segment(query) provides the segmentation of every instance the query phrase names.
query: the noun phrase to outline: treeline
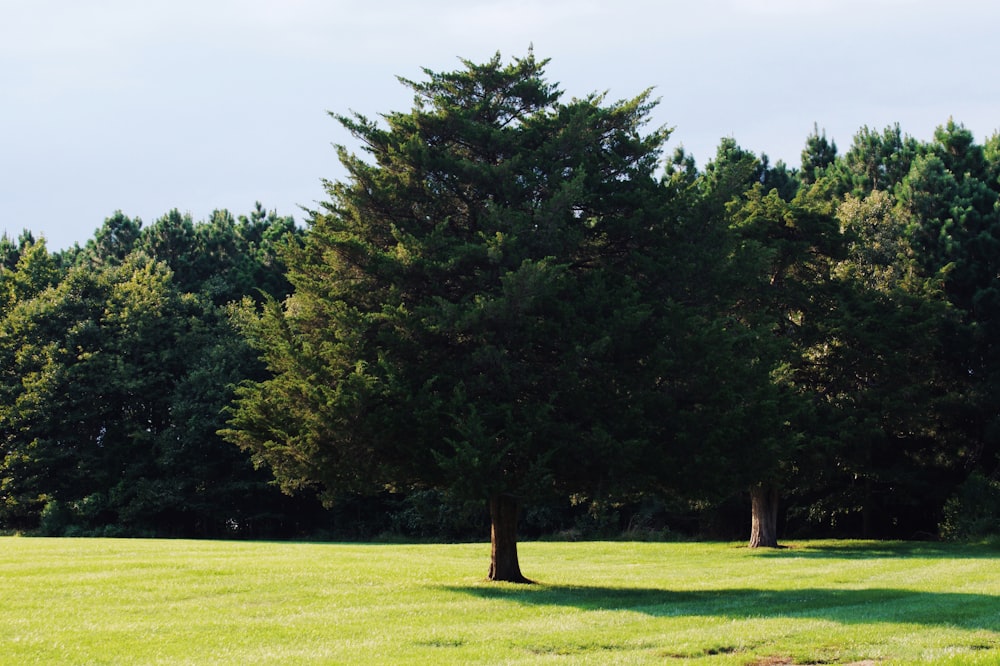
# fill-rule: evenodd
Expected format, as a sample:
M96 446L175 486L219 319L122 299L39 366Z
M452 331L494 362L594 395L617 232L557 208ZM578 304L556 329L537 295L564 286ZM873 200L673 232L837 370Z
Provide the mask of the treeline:
M641 134L652 104L646 96L607 106L599 95L565 104L531 56L505 68L498 60L410 85L422 101L409 113L389 114L385 130L361 117L339 118L373 156L374 164L340 151L350 179L329 185L330 200L302 227L261 207L240 218L223 211L198 224L174 211L148 226L117 213L83 246L52 253L28 232L0 243L0 530L32 533L191 536L371 536L384 530L412 536L468 537L503 515L502 497L514 496L528 533L739 535L753 518L753 537L766 546L782 534L887 537L969 537L997 531L1000 501L1000 133L980 145L966 128L950 119L923 142L892 128L860 130L843 153L818 128L807 137L798 168L771 161L726 138L703 169L680 149L662 165L666 130Z
M218 438L234 383L257 376L263 371L255 355L228 322L227 304L244 297L283 296L290 291L278 253L302 235L290 219L258 208L249 215L236 218L222 210L200 224L174 210L148 227L119 213L106 220L85 246L49 253L44 241L24 232L19 239L0 239L0 439L3 455L0 467L0 525L4 530L61 534L204 536L296 533L291 521L305 508L268 486L269 475L254 469L247 457Z

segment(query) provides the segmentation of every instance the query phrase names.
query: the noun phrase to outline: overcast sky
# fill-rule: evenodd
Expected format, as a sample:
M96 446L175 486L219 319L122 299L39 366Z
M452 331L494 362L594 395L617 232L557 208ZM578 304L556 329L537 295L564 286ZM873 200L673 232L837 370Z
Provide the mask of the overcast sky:
M47 238L51 250L82 243L116 210L150 223L174 207L202 221L217 207L247 213L256 202L302 221L302 210L325 197L319 180L343 177L332 145L351 139L327 113L356 110L370 116L411 107L412 95L395 77L422 78L421 66L446 72L461 67L459 57L483 62L499 51L506 58L524 55L531 44L539 58L552 58L546 73L571 97L606 90L612 99L628 98L652 86L661 100L653 122L675 128L668 149L682 144L704 166L722 137L732 136L744 147L798 167L801 148L816 122L844 153L861 125L881 129L898 121L906 133L925 141L950 117L965 124L981 143L1000 128L1000 3L990 0L510 0L416 1L345 0L0 0L0 231L15 236L25 227Z

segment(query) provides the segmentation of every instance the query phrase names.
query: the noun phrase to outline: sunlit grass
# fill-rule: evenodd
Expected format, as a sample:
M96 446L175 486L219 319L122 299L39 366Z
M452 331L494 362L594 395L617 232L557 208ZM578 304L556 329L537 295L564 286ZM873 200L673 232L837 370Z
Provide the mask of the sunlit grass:
M437 545L371 545L187 541L0 538L0 664L91 664L440 663L741 664L822 663L1000 663L1000 552L990 547L864 542L805 542L779 551L751 551L733 544L583 543L525 543L520 546L523 571L540 584L523 586L484 583L488 547L481 544Z

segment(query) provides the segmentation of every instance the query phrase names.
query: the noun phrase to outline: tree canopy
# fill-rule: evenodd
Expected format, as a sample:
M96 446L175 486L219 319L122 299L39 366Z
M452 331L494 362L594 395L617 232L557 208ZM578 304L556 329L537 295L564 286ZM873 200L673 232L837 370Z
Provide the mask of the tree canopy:
M258 289L282 289L284 271L279 263L266 264L255 245L265 228L273 231L273 241L296 234L290 220L258 210L237 222L227 213L217 212L211 224L198 225L175 211L148 227L119 213L109 218L85 247L51 255L44 242L24 234L16 245L8 240L10 259L0 271L0 439L3 455L0 465L0 521L7 529L38 530L48 534L95 534L199 536L251 534L272 529L266 522L288 511L287 501L268 486L268 478L215 434L223 424L222 411L232 396L232 385L262 371L252 351L230 325L224 303ZM185 229L189 244L166 246L167 229ZM228 261L214 250L220 244L233 248ZM282 297L288 290L270 292Z

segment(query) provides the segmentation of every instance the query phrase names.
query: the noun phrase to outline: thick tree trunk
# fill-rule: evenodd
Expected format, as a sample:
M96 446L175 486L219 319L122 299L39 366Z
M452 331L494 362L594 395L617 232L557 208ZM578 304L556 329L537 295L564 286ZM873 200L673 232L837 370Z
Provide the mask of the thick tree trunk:
M759 484L752 487L750 491L752 514L750 540L748 544L750 548L757 548L761 547L774 548L778 547L777 537L778 491L776 487L772 485Z
M491 559L488 580L518 583L531 583L531 581L523 576L520 571L517 550L517 524L520 506L518 501L513 495L499 494L490 498L489 505L491 521Z

